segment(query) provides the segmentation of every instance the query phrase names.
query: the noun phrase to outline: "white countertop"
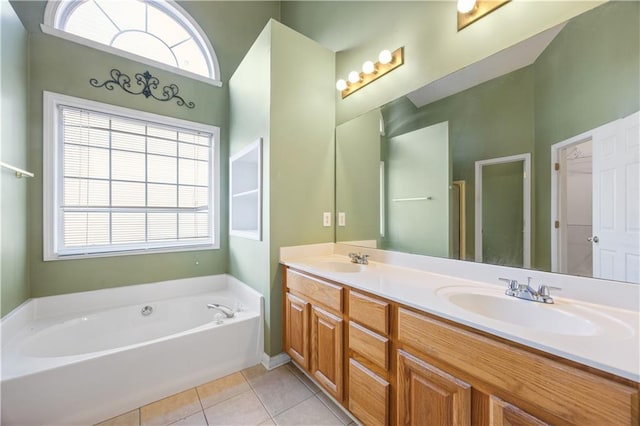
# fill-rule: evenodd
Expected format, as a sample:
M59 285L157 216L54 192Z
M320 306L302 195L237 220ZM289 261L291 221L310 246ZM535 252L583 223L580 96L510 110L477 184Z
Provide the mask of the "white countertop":
M504 295L504 287L447 275L437 274L421 270L370 261L360 272L334 272L322 266L326 262L350 262L348 257L335 254L282 259L282 264L335 281L467 326L623 377L640 383L640 314L636 311L563 298L552 293L555 303L551 305L522 300ZM446 294L468 292L481 299L483 295L508 298L507 304L521 303L522 309L531 317L521 317L509 322L491 318L491 312L480 314L452 303ZM575 317L589 318L587 330L578 328L576 333L553 326L555 316L560 313L570 323Z

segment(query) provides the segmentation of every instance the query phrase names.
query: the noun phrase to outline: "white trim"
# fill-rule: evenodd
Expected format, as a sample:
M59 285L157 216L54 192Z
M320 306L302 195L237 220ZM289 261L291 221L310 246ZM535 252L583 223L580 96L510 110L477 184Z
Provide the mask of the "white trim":
M79 258L116 256L184 251L220 249L220 131L219 127L112 105L51 92L43 91L43 212L43 257L44 261ZM75 254L61 255L57 253L56 245L61 227L61 217L57 213L57 202L62 182L62 177L57 168L60 163L62 144L58 143L60 130L57 115L58 105L63 105L80 108L152 122L161 123L173 126L212 134L211 156L209 162L211 166L210 183L211 198L209 226L214 228L210 233L213 243L205 242L188 246L186 242L177 242L171 247L144 248L140 246L130 246L130 250L110 251L87 254Z
M261 363L267 370L271 370L283 365L290 361L290 356L283 352L272 357L265 353L263 353L261 359Z
M523 237L523 268L531 268L531 153L525 153L510 156L478 161L475 162L475 262L483 262L482 243L482 166L524 161L523 192L523 220L524 224Z
M383 159L380 163L379 175L380 195L379 204L380 202L380 229L379 231L381 239L385 237L386 229L386 213L385 215L386 207L386 182L385 162Z
M128 59L139 62L212 85L218 87L222 86L219 63L214 49L208 37L196 21L184 8L172 0L165 0L165 5L174 11L176 15L186 19L193 33L204 46L206 52L204 52L207 65L211 70L213 77L198 74L164 63L120 49L97 42L59 29L60 22L58 10L75 0L63 0L61 1L48 1L45 8L44 19L41 28L43 33L54 36Z
M562 227L566 220L565 216L566 212L560 211L562 203L559 201L562 194L560 190L560 179L563 173L562 166L559 172L556 172L555 165L560 160L559 155L560 151L570 146L586 142L592 139L596 130L603 128L612 123L608 123L598 128L593 129L558 143L551 145L551 209L550 214L551 220L550 224L551 240L551 272L555 272L566 273L566 261L560 248L564 237L562 231ZM560 221L561 228L556 230L555 225L556 220Z

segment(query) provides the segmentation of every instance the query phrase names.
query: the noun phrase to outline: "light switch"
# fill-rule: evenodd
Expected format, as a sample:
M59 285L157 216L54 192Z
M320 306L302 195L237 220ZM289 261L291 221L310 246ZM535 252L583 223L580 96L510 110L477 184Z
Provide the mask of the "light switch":
M344 212L339 212L338 215L338 226L344 227L345 225L346 227L346 213Z
M330 227L331 225L331 212L324 212L323 215L323 226L326 227Z

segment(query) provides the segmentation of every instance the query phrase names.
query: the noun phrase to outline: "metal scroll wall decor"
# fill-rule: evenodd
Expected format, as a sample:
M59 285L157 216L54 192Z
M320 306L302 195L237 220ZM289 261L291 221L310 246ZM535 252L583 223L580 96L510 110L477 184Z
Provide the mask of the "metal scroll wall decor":
M96 78L91 78L89 81L92 86L97 88L104 87L108 90L113 90L116 85L121 88L129 94L138 95L142 94L147 98L151 97L159 101L169 101L175 99L178 106L184 106L190 109L196 108L194 102L188 102L178 95L179 89L176 84L172 84L163 86L159 94L154 93L160 84L158 78L153 76L147 71L135 74L136 85L142 88L138 91L132 90L131 79L128 75L123 73L117 69L112 69L110 73L111 79L100 84Z

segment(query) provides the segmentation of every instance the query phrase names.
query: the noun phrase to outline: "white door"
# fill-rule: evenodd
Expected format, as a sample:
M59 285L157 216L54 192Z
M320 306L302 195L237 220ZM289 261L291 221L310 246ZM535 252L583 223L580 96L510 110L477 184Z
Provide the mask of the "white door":
M640 283L640 111L630 116L596 129L593 136L594 162L593 195L593 269L594 277Z

